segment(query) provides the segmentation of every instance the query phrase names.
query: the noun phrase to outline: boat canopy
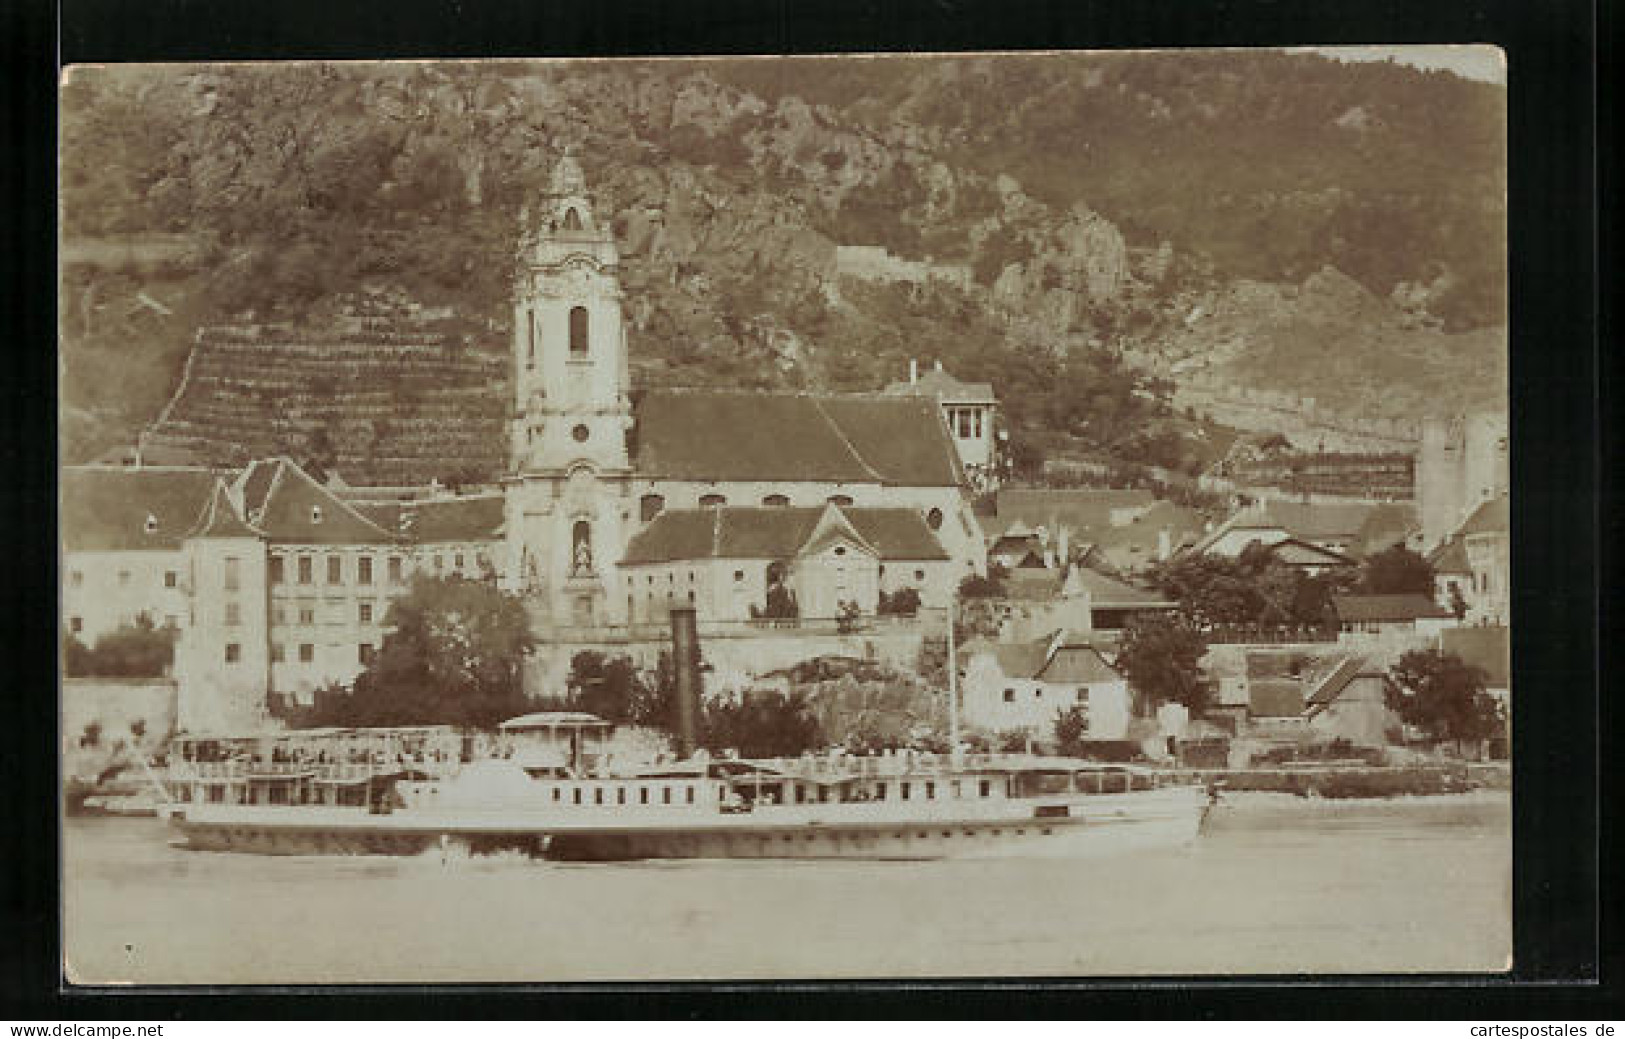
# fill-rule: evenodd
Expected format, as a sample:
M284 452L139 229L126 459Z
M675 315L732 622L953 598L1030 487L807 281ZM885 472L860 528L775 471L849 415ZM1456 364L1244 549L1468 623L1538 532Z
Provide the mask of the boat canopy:
M504 732L517 732L562 729L609 729L614 727L613 723L604 720L594 715L582 712L545 711L531 713L501 722L498 728Z

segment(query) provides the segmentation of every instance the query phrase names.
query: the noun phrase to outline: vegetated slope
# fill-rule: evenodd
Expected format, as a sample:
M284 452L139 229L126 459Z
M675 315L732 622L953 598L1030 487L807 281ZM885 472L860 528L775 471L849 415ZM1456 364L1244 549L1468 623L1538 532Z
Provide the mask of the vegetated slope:
M127 434L135 414L155 415L176 379L193 327L276 320L321 330L336 294L388 287L452 311L447 333L488 352L506 349L514 242L523 210L566 145L574 146L622 246L630 345L640 379L671 383L871 389L903 374L908 357L939 358L960 376L993 382L1028 448L1090 451L1185 467L1198 457L1162 400L1167 387L1122 368L1114 353L1182 357L1211 337L1192 311L1217 312L1242 278L1275 287L1280 305L1233 312L1227 332L1251 343L1257 362L1236 358L1235 376L1328 399L1353 385L1353 407L1391 408L1398 397L1317 361L1316 346L1380 327L1363 345L1367 369L1454 391L1424 402L1445 409L1476 386L1499 392L1482 356L1502 336L1503 90L1394 66L1344 65L1307 54L1177 54L845 61L837 75L817 60L637 63L374 65L77 70L64 87L64 233L68 240L169 231L192 239L196 259L159 279L80 264L64 268L64 412L75 419L74 451L93 451ZM1294 287L1329 265L1359 281L1375 309L1296 330ZM838 269L837 245L880 244L896 256L970 268L969 280L877 282ZM140 292L160 296L171 318L125 328ZM124 388L108 375L112 360L142 371Z
M414 485L437 479L451 483L480 481L501 471L505 453L503 396L505 359L464 349L441 333L375 330L314 333L284 327L252 328L217 327L200 330L182 390L144 440L149 456L220 465L241 465L256 457L290 455L321 470L335 470L351 484Z

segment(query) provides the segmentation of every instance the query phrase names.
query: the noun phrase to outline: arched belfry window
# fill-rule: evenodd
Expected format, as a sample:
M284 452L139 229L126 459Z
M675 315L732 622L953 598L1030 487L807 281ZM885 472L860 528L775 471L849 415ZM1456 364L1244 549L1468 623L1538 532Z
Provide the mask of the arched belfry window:
M577 232L583 230L584 225L578 209L573 206L566 208L562 224L563 230Z
M527 335L527 348L526 365L528 369L533 369L535 365L536 341L536 324L535 315L527 309L526 313Z
M578 306L572 308L569 315L569 350L572 357L581 358L586 356L588 349L588 313L585 307Z

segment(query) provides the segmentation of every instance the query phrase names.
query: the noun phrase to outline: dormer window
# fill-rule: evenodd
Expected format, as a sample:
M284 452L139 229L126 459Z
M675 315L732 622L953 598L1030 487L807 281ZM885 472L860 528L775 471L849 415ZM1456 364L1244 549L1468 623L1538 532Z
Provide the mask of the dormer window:
M158 521L155 515L149 513L146 517L144 525L145 533L149 535L154 534L158 528Z
M322 510L320 506L312 506L311 511L311 523L316 524L321 523L323 518Z

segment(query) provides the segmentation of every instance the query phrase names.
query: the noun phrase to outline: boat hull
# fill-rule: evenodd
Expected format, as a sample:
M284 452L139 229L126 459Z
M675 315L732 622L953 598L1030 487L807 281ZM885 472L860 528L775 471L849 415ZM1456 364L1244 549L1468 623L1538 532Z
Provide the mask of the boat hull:
M883 811L788 807L734 815L678 812L632 821L612 813L580 812L567 819L538 813L478 813L436 814L405 811L386 816L334 809L205 807L192 805L170 817L184 844L193 849L279 855L415 855L455 849L476 852L511 851L563 861L622 861L648 859L830 859L909 860L1007 858L1076 858L1142 848L1179 846L1196 838L1206 811L1206 798L1198 788L1168 789L1092 797L1064 805L1018 806L1025 811L922 814L904 818Z

